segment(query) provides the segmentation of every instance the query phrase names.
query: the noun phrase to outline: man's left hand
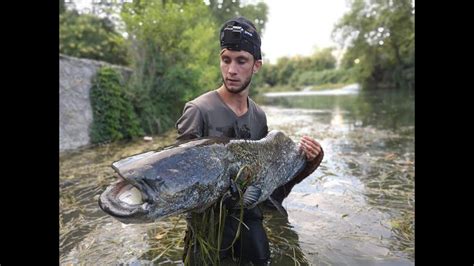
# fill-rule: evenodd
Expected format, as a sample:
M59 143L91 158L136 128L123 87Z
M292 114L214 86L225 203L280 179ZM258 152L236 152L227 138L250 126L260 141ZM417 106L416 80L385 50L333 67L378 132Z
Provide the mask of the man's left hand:
M311 161L315 159L321 152L321 145L314 139L308 136L303 136L300 141L299 145L301 150L304 152L307 159L307 161Z

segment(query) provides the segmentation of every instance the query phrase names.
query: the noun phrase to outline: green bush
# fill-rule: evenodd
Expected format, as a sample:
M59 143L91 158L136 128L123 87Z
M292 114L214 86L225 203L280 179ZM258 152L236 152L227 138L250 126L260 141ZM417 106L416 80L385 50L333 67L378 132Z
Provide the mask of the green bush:
M94 80L90 93L91 102L93 114L93 122L90 134L92 143L99 143L119 140L124 139L131 139L135 137L143 135L143 131L140 126L139 121L131 104L125 96L124 89L125 83L120 74L112 68L108 67L103 67L98 72Z

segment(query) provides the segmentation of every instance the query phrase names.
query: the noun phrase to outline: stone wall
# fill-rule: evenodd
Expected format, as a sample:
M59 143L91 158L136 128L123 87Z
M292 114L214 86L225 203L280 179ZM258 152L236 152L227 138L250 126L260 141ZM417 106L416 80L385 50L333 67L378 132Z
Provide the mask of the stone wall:
M85 146L90 144L89 130L93 119L89 94L92 84L92 80L100 68L104 66L110 66L116 68L121 71L125 78L128 78L133 71L128 68L113 65L99 61L86 59L82 59L60 55L60 129L60 152Z

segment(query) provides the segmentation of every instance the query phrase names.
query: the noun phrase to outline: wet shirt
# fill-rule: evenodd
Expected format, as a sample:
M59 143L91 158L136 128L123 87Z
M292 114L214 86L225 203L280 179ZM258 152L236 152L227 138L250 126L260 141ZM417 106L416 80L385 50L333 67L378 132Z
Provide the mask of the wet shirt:
M235 114L224 102L215 90L206 93L187 103L184 108L182 116L177 121L176 126L178 133L177 140L184 140L210 136L225 136L231 138L258 140L266 136L268 130L266 116L262 109L251 99L247 97L248 107L248 111L240 117Z

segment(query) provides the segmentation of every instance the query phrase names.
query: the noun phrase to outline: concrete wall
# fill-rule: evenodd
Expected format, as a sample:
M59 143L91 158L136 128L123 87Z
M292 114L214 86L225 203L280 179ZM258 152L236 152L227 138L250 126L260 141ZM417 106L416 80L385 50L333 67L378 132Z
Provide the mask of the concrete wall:
M86 59L82 59L61 55L60 56L60 139L60 152L85 146L90 144L89 130L93 119L89 94L92 83L92 79L100 68L104 66L110 66L116 68L121 71L127 79L133 71L128 68L113 65L99 61Z

